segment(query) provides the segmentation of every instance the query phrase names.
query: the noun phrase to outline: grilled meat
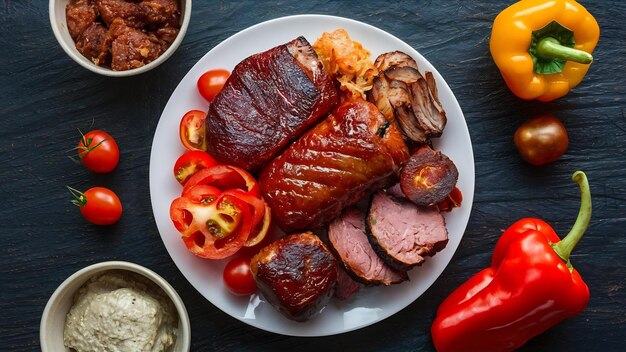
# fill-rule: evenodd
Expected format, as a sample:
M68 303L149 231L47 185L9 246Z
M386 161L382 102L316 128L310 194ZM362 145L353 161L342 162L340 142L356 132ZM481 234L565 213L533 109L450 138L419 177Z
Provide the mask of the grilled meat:
M251 259L251 270L259 289L267 301L275 307L284 315L290 319L297 321L304 321L316 314L325 306L333 294L337 279L337 265L333 256L319 238L309 231L284 237L263 248Z
M305 38L300 37L288 43L249 57L245 59L237 65L221 91L210 105L206 121L207 151L218 160L256 172L266 163L273 158L291 142L299 137L328 113L337 104L338 96L332 77L325 73L321 62Z
M378 284L389 285L406 281L408 277L406 272L396 270L388 266L376 253L368 241L366 233L365 214L355 208L350 208L345 211L342 216L334 220L329 226L328 231L328 235L331 248L335 252L345 268L350 275L360 282L367 284Z
M397 124L408 140L422 144L427 143L430 137L437 137L441 135L447 121L445 113L439 100L434 78L431 72L426 72L425 77L420 74L416 62L411 57L404 53L397 51L380 55L375 61L375 65L380 73L373 79L373 87L368 96L368 100L376 105L389 121Z
M95 0L70 0L66 6L66 20L69 33L73 40L77 40L84 30L91 26L95 22L98 15L98 10L95 3Z
M366 227L369 240L377 254L390 266L398 270L407 270L417 265L422 265L425 256L432 256L445 247L448 241L448 235L444 218L436 207L429 208L419 207L405 199L396 198L388 193L381 191L373 195L367 216Z
M309 131L269 164L261 174L259 181L264 198L272 210L275 222L285 231L297 229L311 229L326 225L346 207L355 203L366 194L388 185L400 167L408 159L408 150L399 132L385 120L376 107L361 99L343 103L328 118Z
M342 264L338 263L337 266L337 271L338 275L337 279L337 283L335 291L334 296L340 300L346 300L351 297L355 294L362 288L362 284L354 280L350 274L348 274L345 268Z
M408 161L404 166L400 174L400 184L403 194L414 203L421 206L434 206L446 198L455 187L458 177L458 170L453 162L444 154L439 151L434 151L428 146L423 146L413 153Z

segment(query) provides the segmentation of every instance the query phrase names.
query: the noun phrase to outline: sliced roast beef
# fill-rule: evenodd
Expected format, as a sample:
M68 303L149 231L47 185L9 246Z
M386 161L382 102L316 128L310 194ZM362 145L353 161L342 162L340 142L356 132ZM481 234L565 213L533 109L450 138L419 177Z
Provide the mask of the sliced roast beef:
M387 265L383 261L376 253L368 241L365 228L365 214L357 209L353 208L349 208L340 217L336 219L329 225L328 232L328 237L331 248L336 254L349 274L359 281L366 284L378 284L389 285L399 283L409 279L406 272L393 269Z
M340 300L345 300L349 298L358 292L362 288L362 284L354 280L350 274L348 274L345 268L342 264L338 263L337 268L337 283L335 291L335 296Z
M251 260L251 270L260 291L265 299L287 317L296 321L305 321L322 310L332 296L337 282L337 262L327 248L317 236L310 232L305 232L284 237L261 249Z
M425 256L432 256L445 247L448 241L448 235L444 218L436 207L429 208L419 207L407 200L395 197L385 192L379 191L372 198L366 221L367 236L375 251L388 265L399 270L407 270L417 265L422 265Z
M321 62L311 46L303 36L290 42L251 56L240 62L235 68L223 88L210 105L206 120L207 151L220 161L250 170L257 171L290 143L296 139L327 114L338 103L338 93L334 85L332 77L325 72Z

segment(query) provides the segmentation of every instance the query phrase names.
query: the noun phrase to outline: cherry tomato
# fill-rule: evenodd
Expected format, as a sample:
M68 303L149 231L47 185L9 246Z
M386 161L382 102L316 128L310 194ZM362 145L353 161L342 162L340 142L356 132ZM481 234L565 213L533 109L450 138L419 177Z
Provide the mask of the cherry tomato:
M529 163L537 166L544 165L557 160L564 154L568 146L568 138L566 130L561 121L555 117L546 115L533 118L522 124L517 130L514 137L514 142L521 156Z
M200 170L217 165L217 162L208 153L201 151L190 151L179 157L174 166L174 176L181 185L185 184L189 178L195 174Z
M197 150L206 151L205 122L207 114L205 112L198 110L191 110L185 114L181 120L179 131L181 141L185 148L193 151Z
M238 256L228 262L224 270L223 276L224 282L230 292L236 295L249 295L254 293L257 289L256 283L250 269L250 258Z
M75 189L68 186L68 188L74 197L72 203L79 206L81 213L86 220L97 225L110 225L116 223L120 218L122 214L122 207L119 197L112 191L103 187L95 187L90 189L83 193Z
M112 136L105 132L100 130L94 130L83 135L81 140L79 141L77 149L79 158L86 168L95 173L108 173L115 169L119 161L119 148Z
M197 82L198 90L202 97L209 102L213 101L215 97L221 90L230 75L229 71L222 69L213 69L215 70L210 70L201 75Z

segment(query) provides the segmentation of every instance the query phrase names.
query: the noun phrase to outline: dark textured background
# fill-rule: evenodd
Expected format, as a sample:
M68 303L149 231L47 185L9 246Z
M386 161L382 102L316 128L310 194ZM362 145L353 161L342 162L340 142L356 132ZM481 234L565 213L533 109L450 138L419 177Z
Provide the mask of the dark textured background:
M0 296L0 351L39 350L39 322L44 306L55 288L70 274L92 263L109 260L125 260L144 265L161 274L175 287L187 305L192 323L192 351L296 350L323 351L344 349L370 351L433 350L429 329L437 306L453 289L489 263L491 252L501 232L520 217L543 217L562 235L570 229L578 210L579 193L569 177L575 169L587 171L595 204L591 226L571 259L592 291L589 306L577 317L566 321L526 344L526 351L549 351L626 350L626 239L626 121L624 105L626 61L625 3L618 0L584 1L587 8L597 19L603 32L594 56L596 60L581 85L564 98L550 103L524 102L509 93L489 55L488 44L492 21L509 1L269 1L195 1L189 30L179 50L159 68L137 77L116 79L98 76L77 65L62 51L50 29L47 1L0 0L0 216L1 222ZM367 328L337 336L309 339L276 335L252 328L222 313L194 290L179 272L165 250L155 226L149 198L148 169L152 137L165 103L181 78L201 56L229 36L253 24L281 16L307 13L331 14L363 21L392 33L414 47L437 67L453 90L466 116L474 148L476 167L476 192L472 215L460 248L441 277L421 298L391 318ZM516 127L528 118L547 111L563 119L570 137L570 148L559 162L540 168L528 166L518 157L511 139ZM121 147L121 163L113 174L97 176L66 158L78 137L76 129L88 130L92 126L109 131ZM119 194L126 210L121 221L111 228L88 225L70 203L66 184L83 190L96 185L108 186Z

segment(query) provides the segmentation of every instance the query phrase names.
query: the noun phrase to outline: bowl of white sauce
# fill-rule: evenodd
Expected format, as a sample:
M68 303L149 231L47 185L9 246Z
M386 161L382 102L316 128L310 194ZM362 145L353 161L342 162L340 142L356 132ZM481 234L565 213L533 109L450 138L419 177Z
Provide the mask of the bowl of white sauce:
M40 344L43 352L72 351L136 351L159 352L188 352L190 348L190 324L187 312L181 298L167 281L154 272L140 265L119 261L111 261L91 265L75 273L63 282L52 295L43 312L40 327Z

